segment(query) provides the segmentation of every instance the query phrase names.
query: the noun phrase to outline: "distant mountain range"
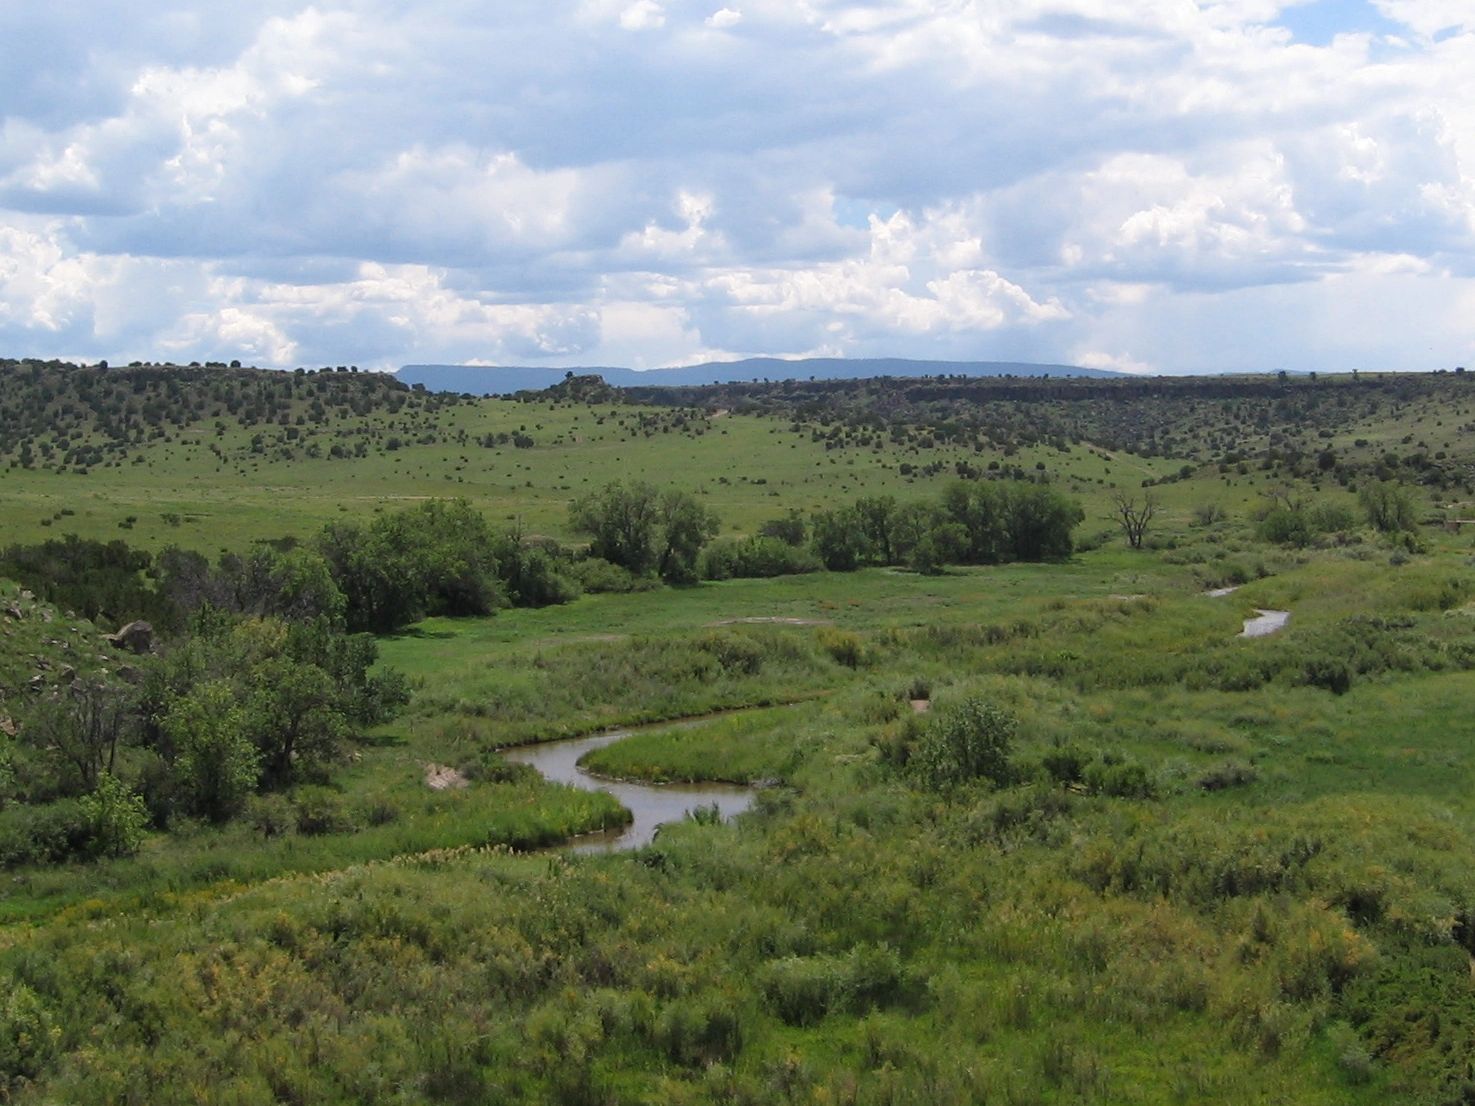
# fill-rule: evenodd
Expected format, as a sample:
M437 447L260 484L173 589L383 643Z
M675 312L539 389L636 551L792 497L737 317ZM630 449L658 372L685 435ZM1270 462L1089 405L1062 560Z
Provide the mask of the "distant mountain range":
M690 386L755 380L858 379L877 377L919 377L945 375L970 377L1013 376L1040 377L1044 376L1113 377L1123 374L1068 365L1003 362L924 361L895 358L868 359L812 358L806 359L752 358L729 362L710 362L691 366L646 370L600 366L565 368L420 364L403 366L395 375L404 384L421 384L428 390L494 395L546 388L562 381L569 372L578 375L598 374L607 383L615 387Z

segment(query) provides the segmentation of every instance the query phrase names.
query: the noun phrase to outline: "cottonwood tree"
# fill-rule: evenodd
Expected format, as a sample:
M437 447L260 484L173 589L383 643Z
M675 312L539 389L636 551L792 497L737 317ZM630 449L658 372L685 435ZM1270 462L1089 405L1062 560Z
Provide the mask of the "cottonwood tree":
M590 536L590 553L639 575L657 574L670 583L688 582L696 578L696 559L702 547L718 532L717 517L688 493L672 489L661 490L648 483L616 481L589 495L575 500L569 508L573 528Z
M1358 497L1370 525L1382 533L1395 533L1414 530L1417 524L1415 504L1412 492L1408 487L1396 481L1367 482L1359 488Z
M1122 528L1131 548L1140 550L1147 529L1158 508L1158 501L1150 491L1144 495L1140 504L1135 496L1130 496L1123 492L1114 493L1113 498L1114 513L1119 524Z

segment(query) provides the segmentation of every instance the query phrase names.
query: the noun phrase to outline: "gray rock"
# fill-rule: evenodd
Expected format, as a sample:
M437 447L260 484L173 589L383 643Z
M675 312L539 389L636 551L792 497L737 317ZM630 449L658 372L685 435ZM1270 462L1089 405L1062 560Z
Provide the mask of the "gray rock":
M150 623L140 620L129 623L107 639L109 643L115 647L127 650L135 654L148 653L152 647L153 630Z

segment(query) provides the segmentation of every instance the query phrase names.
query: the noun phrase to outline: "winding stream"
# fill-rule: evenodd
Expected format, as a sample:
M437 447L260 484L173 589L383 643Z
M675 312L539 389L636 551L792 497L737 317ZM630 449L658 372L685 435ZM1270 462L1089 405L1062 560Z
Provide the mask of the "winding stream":
M685 783L649 784L632 781L607 779L593 775L579 766L578 761L587 753L632 735L628 729L591 736L504 749L502 754L507 761L531 765L548 780L588 790L608 792L635 816L630 826L576 839L568 848L577 853L612 852L637 848L651 843L660 824L682 819L692 808L715 805L725 820L747 809L754 800L753 788L728 784Z
M1239 637L1248 638L1256 638L1272 635L1285 628L1291 616L1289 611L1255 608L1256 617L1244 620L1243 629ZM1210 589L1202 594L1214 598L1221 598L1232 594L1240 590L1240 585Z
M1257 617L1244 620L1244 627L1240 637L1250 638L1268 636L1284 629L1290 618L1290 611L1260 609L1256 608Z

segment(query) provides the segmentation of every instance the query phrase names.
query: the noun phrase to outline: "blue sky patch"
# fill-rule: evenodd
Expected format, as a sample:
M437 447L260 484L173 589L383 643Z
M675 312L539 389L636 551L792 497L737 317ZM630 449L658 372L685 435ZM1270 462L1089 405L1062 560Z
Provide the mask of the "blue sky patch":
M1315 46L1328 46L1336 35L1347 33L1370 33L1376 35L1395 35L1407 33L1406 28L1387 18L1368 0L1311 0L1311 2L1290 7L1282 12L1276 24L1291 31L1298 42Z

